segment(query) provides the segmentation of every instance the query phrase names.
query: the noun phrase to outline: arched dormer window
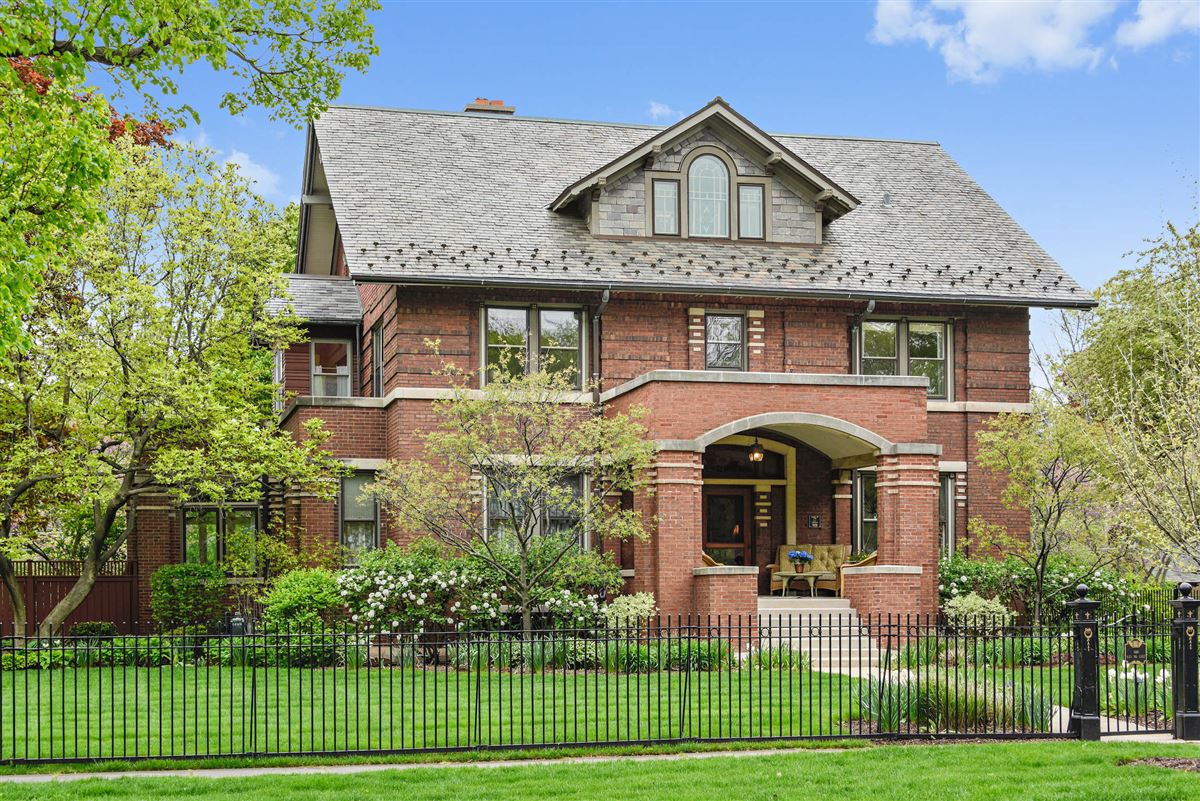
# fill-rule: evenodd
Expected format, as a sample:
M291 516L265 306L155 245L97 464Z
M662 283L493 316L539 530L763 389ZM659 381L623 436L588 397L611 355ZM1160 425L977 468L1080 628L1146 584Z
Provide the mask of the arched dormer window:
M693 237L729 238L730 225L730 175L725 163L718 157L706 154L695 158L688 169L688 234Z

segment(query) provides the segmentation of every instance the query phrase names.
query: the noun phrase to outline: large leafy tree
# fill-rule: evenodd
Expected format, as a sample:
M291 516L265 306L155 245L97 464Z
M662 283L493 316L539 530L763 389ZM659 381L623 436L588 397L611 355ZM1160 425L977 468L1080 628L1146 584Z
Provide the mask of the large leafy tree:
M133 523L122 525L141 495L167 492L179 500L201 497L216 502L258 499L263 476L330 495L337 466L320 448L325 436L316 424L302 443L277 429L272 411L268 350L299 340L303 332L289 315L272 312L268 301L282 292L291 254L278 230L283 218L253 193L233 165L218 165L207 152L184 148L138 147L125 139L116 146L116 166L102 194L103 217L83 234L72 262L52 264L36 293L27 346L13 349L0 367L0 401L3 405L0 514L5 536L0 573L19 612L23 607L9 559L28 545L37 504L62 502L90 509L88 524L77 546L82 563L80 580L42 622L51 631L86 597L103 565L121 551Z
M497 370L482 390L470 389L467 375L450 367L451 397L433 403L438 425L424 436L424 452L417 460L389 462L372 490L402 529L430 533L459 551L479 560L501 575L522 614L523 630L531 630L533 609L554 577L556 567L578 548L575 533L551 531L549 515L586 526L595 542L647 536L641 514L613 502L623 493L642 489L656 450L634 413L604 416L563 400L576 392L568 371Z
M1079 347L1061 358L1061 370L1072 410L1099 426L1105 474L1127 502L1133 525L1156 536L1159 552L1200 565L1200 225L1184 230L1171 226L1142 253L1137 268L1121 272L1100 289L1100 307L1080 327Z
M22 318L35 287L51 260L68 258L79 233L98 214L98 191L112 167L111 135L129 130L141 136L147 131L112 110L106 99L85 84L97 73L105 74L117 103L138 105L157 135L198 115L187 105L163 101L178 94L177 76L190 65L205 65L231 79L220 105L235 114L252 105L264 108L272 118L299 125L319 114L338 93L346 70L364 70L376 49L366 14L378 6L377 0L202 0L120 0L103 3L79 3L72 0L17 1L0 8L0 346L20 340Z

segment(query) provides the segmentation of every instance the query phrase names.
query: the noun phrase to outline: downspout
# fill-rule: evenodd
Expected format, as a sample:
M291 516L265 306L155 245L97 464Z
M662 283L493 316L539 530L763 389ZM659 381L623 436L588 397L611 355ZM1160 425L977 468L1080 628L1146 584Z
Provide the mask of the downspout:
M599 414L601 388L600 387L601 375L600 344L600 320L611 298L610 290L604 289L600 301L593 312L591 319L591 338L592 342L591 351L593 395L594 412Z
M355 370L351 377L353 381L357 377L357 392L354 391L355 387L351 386L351 393L352 397L363 397L362 391L361 370L362 364L361 355L362 351L361 346L361 322L355 323Z

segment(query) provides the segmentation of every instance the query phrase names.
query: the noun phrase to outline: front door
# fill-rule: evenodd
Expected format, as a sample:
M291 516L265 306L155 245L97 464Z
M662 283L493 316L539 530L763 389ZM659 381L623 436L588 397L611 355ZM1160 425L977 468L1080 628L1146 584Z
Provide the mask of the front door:
M706 487L704 489L703 549L715 561L728 565L751 565L751 550L750 531L751 489L747 487Z

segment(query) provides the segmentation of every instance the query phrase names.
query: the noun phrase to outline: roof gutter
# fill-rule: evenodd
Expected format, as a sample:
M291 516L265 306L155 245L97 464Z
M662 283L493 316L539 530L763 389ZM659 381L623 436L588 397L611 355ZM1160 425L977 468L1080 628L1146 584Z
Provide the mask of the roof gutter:
M400 278L352 274L350 278L361 283L376 283L425 287L497 287L520 289L595 291L602 290L695 296L713 294L740 297L760 297L837 299L867 301L937 303L952 305L977 305L1051 309L1055 308L1088 309L1096 307L1099 303L1090 297L1082 297L1077 301L1060 300L1052 301L1041 298L1015 296L1002 298L976 295L953 297L935 295L882 293L877 290L861 292L813 289L803 290L752 288L742 289L708 288L695 285L667 284L642 285L614 282L592 285L579 283L565 284L554 284L541 281L507 281L491 279L451 280L444 279Z

